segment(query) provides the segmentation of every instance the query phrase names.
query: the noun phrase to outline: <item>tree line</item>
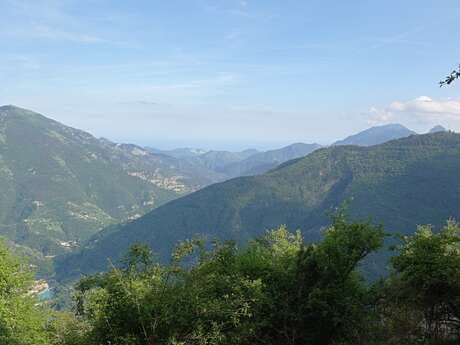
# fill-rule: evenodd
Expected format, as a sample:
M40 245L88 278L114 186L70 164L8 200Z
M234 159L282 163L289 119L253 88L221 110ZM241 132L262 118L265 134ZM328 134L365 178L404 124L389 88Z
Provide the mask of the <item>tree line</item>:
M108 271L83 278L75 285L73 312L57 312L38 302L28 292L32 277L27 265L11 254L5 245L0 246L0 344L15 345L153 345L288 344L336 345L385 344L457 344L460 339L460 228L456 222L449 220L443 229L435 233L430 226L420 226L412 236L401 237L389 263L389 275L370 284L362 275L363 261L384 246L385 230L369 222L349 222L343 212L338 212L324 233L322 241L315 244L305 243L300 232L290 232L284 227L273 230L241 247L232 242L214 242L210 244L198 239L180 243L172 254L170 263L166 265L156 262L149 248L141 244L133 245L120 265L110 265Z

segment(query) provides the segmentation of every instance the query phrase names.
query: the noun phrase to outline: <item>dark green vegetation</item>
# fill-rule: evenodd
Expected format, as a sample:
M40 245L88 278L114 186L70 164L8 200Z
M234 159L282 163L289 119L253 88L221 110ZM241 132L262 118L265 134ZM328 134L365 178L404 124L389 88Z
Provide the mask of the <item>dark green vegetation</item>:
M166 156L154 155L134 145L119 145L103 139L97 139L85 132L71 128L33 112L11 106L0 107L0 187L2 192L0 196L0 235L16 243L18 251L32 255L40 262L46 259L41 255L54 255L70 249L108 225L139 216L168 201L215 181L211 178L205 178L195 169Z
M366 224L349 225L341 218L337 218L321 245L304 245L300 233L291 234L284 227L268 233L260 239L249 243L245 248L240 250L231 242L215 243L212 249L207 250L200 241L185 242L176 249L170 266L161 266L154 263L147 247L134 246L126 259L124 269L112 269L109 273L84 279L79 282L77 300L80 314L86 316L93 327L88 337L89 343L136 344L328 344L338 341L357 341L368 319L366 311L368 289L355 271L358 264L365 256L380 246L383 238L383 231ZM195 264L187 269L180 263L194 252L197 256Z
M161 260L165 260L177 241L203 234L209 238L232 239L242 243L261 235L265 230L285 224L291 229L300 229L308 242L320 240L320 229L328 223L328 214L344 201L348 202L351 219L364 219L371 217L374 222L384 224L388 232L409 234L413 232L418 224L432 224L438 227L449 217L459 217L460 213L460 135L448 132L439 133L413 136L372 147L338 146L318 150L304 158L291 161L264 175L251 177L238 178L208 187L163 206L136 220L125 225L110 227L93 237L81 251L57 261L58 276L62 279L78 276L82 272L94 272L104 270L109 256L114 262L135 242L145 242L159 254ZM371 260L367 269L373 274L381 273L385 264L379 257L377 261Z
M47 311L45 307L35 304L32 297L26 294L26 279L14 273L22 270L16 260L0 246L0 340L6 345L159 345L180 344L187 345L304 344L325 345L440 345L457 344L460 340L460 228L452 220L438 234L434 234L429 226L423 226L412 236L404 237L400 243L397 255L392 259L390 276L373 284L367 284L359 272L363 260L381 247L384 239L384 229L366 222L349 223L340 211L324 232L323 240L316 244L305 244L299 231L291 234L284 226L268 232L240 248L233 242L214 242L210 248L200 240L184 241L175 248L168 265L157 263L149 248L141 244L132 245L119 268L109 265L109 272L83 278L76 286L74 314Z
M393 140L407 137L413 135L418 134L414 132L399 124L389 124L387 125L373 127L339 141L335 142L334 145L346 145L369 146L376 145L384 143Z
M382 297L388 309L382 309L386 317L392 318L396 317L395 321L391 327L392 331L401 334L412 328L411 335L417 337L424 335L430 340L452 338L454 333L457 341L452 341L452 344L458 344L460 331L460 230L458 224L451 219L441 231L434 233L431 226L420 226L413 236L402 237L402 243L398 246L399 254L392 259L393 273L387 281L383 282L383 292ZM422 324L422 328L416 327Z
M0 344L9 345L44 345L49 344L49 339L45 329L45 324L47 320L43 315L43 310L36 306L36 299L27 293L31 286L33 275L29 271L27 265L21 262L9 252L6 246L0 241Z

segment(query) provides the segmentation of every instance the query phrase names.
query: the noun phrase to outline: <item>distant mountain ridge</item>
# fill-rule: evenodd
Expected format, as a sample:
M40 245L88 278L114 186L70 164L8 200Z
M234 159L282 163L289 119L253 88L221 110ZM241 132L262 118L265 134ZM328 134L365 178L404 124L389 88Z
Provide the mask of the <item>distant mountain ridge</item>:
M52 257L75 249L91 237L85 253L101 239L102 252L118 253L117 248L123 248L127 243L125 239L117 237L110 250L104 247L108 238L123 233L120 229L137 223L131 221L140 217L159 206L159 213L182 222L183 226L169 224L165 217L155 221L156 226L164 225L171 238L166 238L166 246L185 235L213 228L223 230L223 234L240 239L250 238L254 231L279 221L283 223L305 225L298 217L311 200L307 197L299 199L298 194L315 195L322 190L326 198L331 198L329 188L338 181L319 183L313 187L300 184L302 177L294 178L280 173L311 159L315 160L321 152L333 151L339 147L322 148L317 144L296 143L279 149L262 152L252 149L236 152L205 150L188 148L166 151L148 149L132 144L115 143L103 138L98 139L83 131L66 126L32 111L13 106L1 106L0 111L0 201L0 234L33 255ZM374 142L390 140L387 145L393 145L397 136L410 134L410 139L417 136L399 124L370 129L342 141L367 146ZM175 209L176 199L190 194L204 197L203 204L192 203L191 207ZM239 176L252 176L247 178L239 178L204 189L204 194L194 193L207 186ZM437 126L432 131L434 136L455 134ZM199 210L209 202L212 215L208 217ZM323 219L314 211L309 219ZM221 198L229 200L220 210ZM345 149L360 153L360 148ZM377 150L376 146L368 146L369 150ZM207 190L214 191L210 198ZM134 239L137 235L137 230L132 233ZM265 222L268 217L273 223ZM318 166L321 172L326 168ZM360 175L352 175L354 180ZM197 228L200 223L204 229Z
M198 149L186 148L164 151L151 148L147 148L147 150L171 156L185 161L196 166L201 166L221 176L223 180L240 176L256 175L264 173L289 160L305 156L322 146L315 144L295 143L282 148L263 152L253 149L249 149L239 152L206 150Z
M253 155L258 153L259 151L252 149L242 151L238 152L220 151L209 151L198 157L204 166L219 173L225 174L228 178L226 171L226 167L236 162L239 162Z
M162 150L150 147L146 147L145 149L150 152L153 153L157 154L161 154L181 159L184 158L196 157L206 153L210 151L208 150L197 148L179 148L168 150Z
M262 174L274 168L283 163L293 159L300 158L309 154L322 146L318 144L295 143L282 148L268 151L247 150L239 152L219 151L208 150L189 148L181 148L170 150L159 150L151 148L146 148L152 152L164 154L180 159L184 159L193 164L197 165L201 165L213 172L222 175L222 180L235 177ZM338 140L332 144L333 146L344 145L369 146L378 145L389 141L419 134L411 130L400 124L390 124L372 127L352 135L342 140ZM436 126L428 133L433 133L447 130L441 126Z
M241 161L228 165L225 170L226 174L232 177L257 175L265 173L283 163L295 159L306 156L322 146L318 144L295 143L279 149L262 152L252 155Z
M247 150L239 152L222 151L218 151L188 148L181 148L163 151L151 148L146 148L150 151L167 155L180 159L183 159L197 166L202 166L207 169L222 176L221 181L231 178L242 176L248 176L262 174L272 169L285 162L305 156L322 147L321 145L317 144L294 143L283 148L261 152L254 150ZM341 145L371 146L406 137L413 135L417 135L417 133L400 124L389 124L369 128L332 144L336 146ZM429 133L446 130L440 126L436 126Z
M417 133L399 124L389 124L380 126L372 127L356 134L348 137L342 140L337 141L332 145L346 145L369 146L376 145L384 143L393 140L407 137L412 135L416 135Z
M415 230L417 224L431 224L438 226L451 217L460 218L460 180L457 175L460 170L460 134L441 132L432 134L412 136L369 147L347 146L334 146L317 150L303 158L288 162L264 175L238 178L210 186L160 207L135 221L105 229L97 235L79 252L56 261L58 275L63 278L82 273L105 269L107 256L115 260L127 250L129 244L139 241L148 243L164 261L177 241L191 238L197 234L203 234L210 238L233 239L242 242L259 235L267 229L285 224L292 229L301 229L307 240L319 240L321 228L328 223L328 213L347 200L351 218L366 219L371 216L375 222L383 223L389 232L409 233Z

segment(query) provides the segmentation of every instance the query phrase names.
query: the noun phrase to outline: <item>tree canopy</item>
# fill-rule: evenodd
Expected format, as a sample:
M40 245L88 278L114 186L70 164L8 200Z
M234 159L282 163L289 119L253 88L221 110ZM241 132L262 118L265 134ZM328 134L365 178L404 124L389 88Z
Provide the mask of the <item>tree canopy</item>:
M41 312L40 308L36 306L37 301L34 296L29 293L33 281L33 277L26 264L10 253L6 245L0 241L0 344L17 345L43 345L48 344L48 336L45 327L46 319Z
M390 275L375 282L366 281L362 273L362 263L383 246L384 229L369 222L349 222L340 211L324 231L322 241L306 244L300 232L290 232L284 225L240 247L231 241L215 241L211 243L198 239L181 242L172 254L169 264L159 264L148 246L139 243L132 246L122 261L116 265L111 263L107 272L84 277L76 285L73 312L52 312L29 294L31 275L26 266L11 254L4 245L0 245L0 344L15 345L206 345L249 344L382 345L413 344L438 345L457 344L460 339L460 227L452 219L438 233L430 226L420 226L414 234L402 237L390 262Z
M112 268L108 273L83 279L78 286L78 312L88 320L92 327L89 337L96 344L220 344L328 344L341 341L358 341L368 317L369 289L357 269L363 259L382 245L383 230L368 223L347 223L343 215L339 215L324 233L324 240L318 244L305 244L299 232L291 233L284 227L268 232L262 238L251 241L245 248L239 248L232 242L215 242L210 249L200 240L185 242L178 246L172 257L171 265L162 266L154 262L148 248L138 245L131 248L123 268Z

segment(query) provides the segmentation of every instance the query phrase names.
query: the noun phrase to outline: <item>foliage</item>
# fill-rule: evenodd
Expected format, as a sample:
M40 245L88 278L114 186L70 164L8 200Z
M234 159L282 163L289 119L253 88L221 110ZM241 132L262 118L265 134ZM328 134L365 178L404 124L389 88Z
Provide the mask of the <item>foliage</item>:
M86 321L79 318L69 312L64 312L50 312L47 321L47 332L51 341L50 345L84 345L90 343L88 337L90 329L89 325Z
M27 294L30 284L30 272L2 246L0 250L0 343L10 345L179 345L285 344L346 345L453 345L460 341L460 227L451 219L441 231L435 233L431 226L420 226L412 236L402 236L391 264L391 274L371 285L360 275L363 260L382 246L384 235L383 227L366 222L349 222L340 209L323 233L323 240L315 244L306 244L300 232L291 233L284 226L271 231L241 247L230 241L209 243L201 239L185 241L176 246L168 265L158 264L148 246L139 243L132 246L118 267L111 264L109 271L82 278L76 286L74 313L49 311Z
M403 301L403 305L409 308L412 315L418 316L418 324L416 330L428 339L447 339L453 337L457 338L460 334L460 229L457 223L451 220L439 233L434 233L431 226L420 226L413 236L404 237L399 248L399 254L392 259L392 264L394 271L389 283L388 283L392 301Z
M35 297L28 293L32 283L32 276L28 269L27 265L19 261L16 257L12 255L4 244L0 242L0 344L11 345L44 345L49 344L48 334L45 330L46 317L43 317L43 311L37 306Z
M87 337L89 344L217 344L328 344L357 340L364 331L369 315L369 290L357 271L358 265L367 255L380 247L383 237L382 229L366 223L348 223L342 215L338 215L330 228L325 231L324 241L316 245L305 245L299 232L292 234L284 227L268 232L262 238L252 241L241 250L232 242L214 242L210 249L200 240L183 242L172 255L171 263L166 266L155 263L147 247L138 245L132 247L121 268L112 267L109 272L82 279L78 285L77 307L78 315L85 318L91 327Z
M449 85L455 81L456 79L460 78L460 66L459 64L459 68L454 70L443 80L439 82L440 87L447 85Z

